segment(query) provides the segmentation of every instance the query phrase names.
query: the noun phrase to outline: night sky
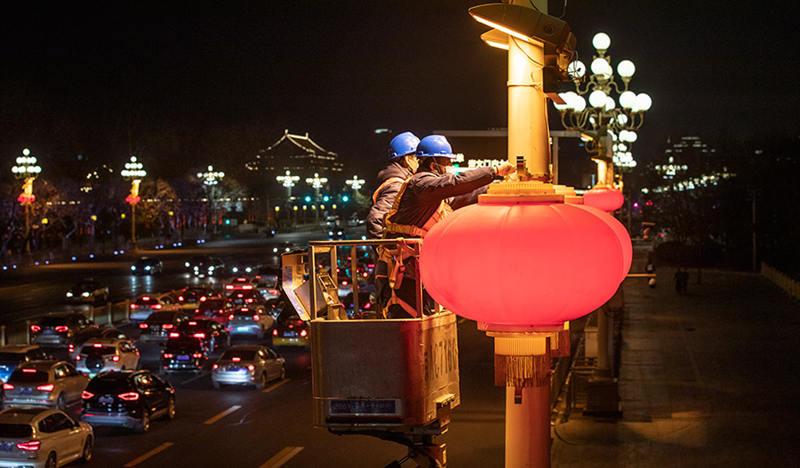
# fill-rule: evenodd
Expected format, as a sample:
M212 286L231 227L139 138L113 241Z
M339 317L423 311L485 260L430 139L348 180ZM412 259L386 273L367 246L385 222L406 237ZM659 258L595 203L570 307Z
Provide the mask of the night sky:
M80 154L91 162L108 162L119 168L131 150L169 177L212 162L230 171L281 135L285 127L296 133L309 132L320 145L339 153L347 164L365 168L383 160L386 135L374 135L374 128L411 129L421 136L435 129L481 129L506 126L505 53L483 45L478 36L487 29L470 18L467 8L485 1L323 1L221 2L211 8L190 2L134 3L106 2L90 7L70 2L68 8L42 4L25 10L6 10L0 26L3 55L0 65L0 153L10 166L22 147L28 146L47 164L69 165ZM665 137L695 134L711 139L728 136L740 139L766 135L798 135L796 111L800 102L795 86L798 62L797 22L788 2L602 1L568 1L565 18L578 38L580 58L590 62L592 34L602 30L610 35L613 64L626 57L638 66L631 89L650 93L654 102L633 152L638 161L647 161L663 153ZM560 17L564 2L551 0L550 13Z

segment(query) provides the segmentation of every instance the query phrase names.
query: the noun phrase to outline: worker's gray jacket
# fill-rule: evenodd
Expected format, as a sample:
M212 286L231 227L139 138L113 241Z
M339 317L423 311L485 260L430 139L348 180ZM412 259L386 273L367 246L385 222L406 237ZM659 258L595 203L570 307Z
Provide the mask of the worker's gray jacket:
M405 180L412 176L412 172L404 166L398 160L392 162L378 173L377 180L378 187L373 195L373 203L367 215L366 221L367 231L367 237L370 239L381 239L384 230L383 221L384 216L389 212L402 185ZM391 179L398 179L390 182L383 184Z

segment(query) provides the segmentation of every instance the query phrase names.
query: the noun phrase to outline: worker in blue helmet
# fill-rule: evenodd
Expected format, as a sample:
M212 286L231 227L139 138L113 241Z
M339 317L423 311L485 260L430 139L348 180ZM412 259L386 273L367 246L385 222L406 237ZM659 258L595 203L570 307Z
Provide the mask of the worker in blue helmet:
M465 170L456 174L450 171L456 157L449 142L443 135L430 135L421 139L417 147L418 168L415 174L403 183L391 209L384 218L384 238L411 237L423 238L432 227L455 209L476 202L479 194L485 192L487 185L497 178L502 178L514 172L516 167L507 162L491 167L484 167ZM404 255L402 251L387 249L381 252L384 259L390 266L389 282L392 286L392 293L389 302L381 305L388 318L416 317L416 295L415 260ZM427 304L432 301L427 297L425 311L431 310ZM404 266L397 269L398 262ZM402 276L394 274L395 270Z
M367 237L371 239L378 239L382 237L383 231L383 219L385 215L391 208L402 184L413 175L417 168L416 148L420 141L418 137L410 132L404 132L394 137L390 143L388 164L377 175L377 187L372 195L372 205L367 215L366 221L367 231Z

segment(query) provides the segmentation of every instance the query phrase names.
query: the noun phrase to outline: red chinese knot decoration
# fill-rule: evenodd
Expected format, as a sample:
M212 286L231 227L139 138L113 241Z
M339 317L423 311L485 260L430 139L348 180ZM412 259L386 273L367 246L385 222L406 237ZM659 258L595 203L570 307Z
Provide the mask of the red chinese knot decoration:
M128 195L125 199L126 202L132 205L136 204L140 201L140 197L139 196L135 196Z

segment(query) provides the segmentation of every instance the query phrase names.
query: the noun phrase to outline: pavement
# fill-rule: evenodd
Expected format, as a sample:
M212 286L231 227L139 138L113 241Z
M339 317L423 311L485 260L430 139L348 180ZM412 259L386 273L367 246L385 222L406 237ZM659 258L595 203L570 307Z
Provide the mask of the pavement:
M619 386L623 414L619 420L595 419L573 413L568 421L553 426L552 467L726 467L735 466L800 467L800 354L797 349L800 326L800 305L767 280L757 274L704 270L698 283L697 270L691 270L687 295L677 295L673 281L674 269L657 270L658 284L653 290L642 280L627 280L624 286L625 306Z

